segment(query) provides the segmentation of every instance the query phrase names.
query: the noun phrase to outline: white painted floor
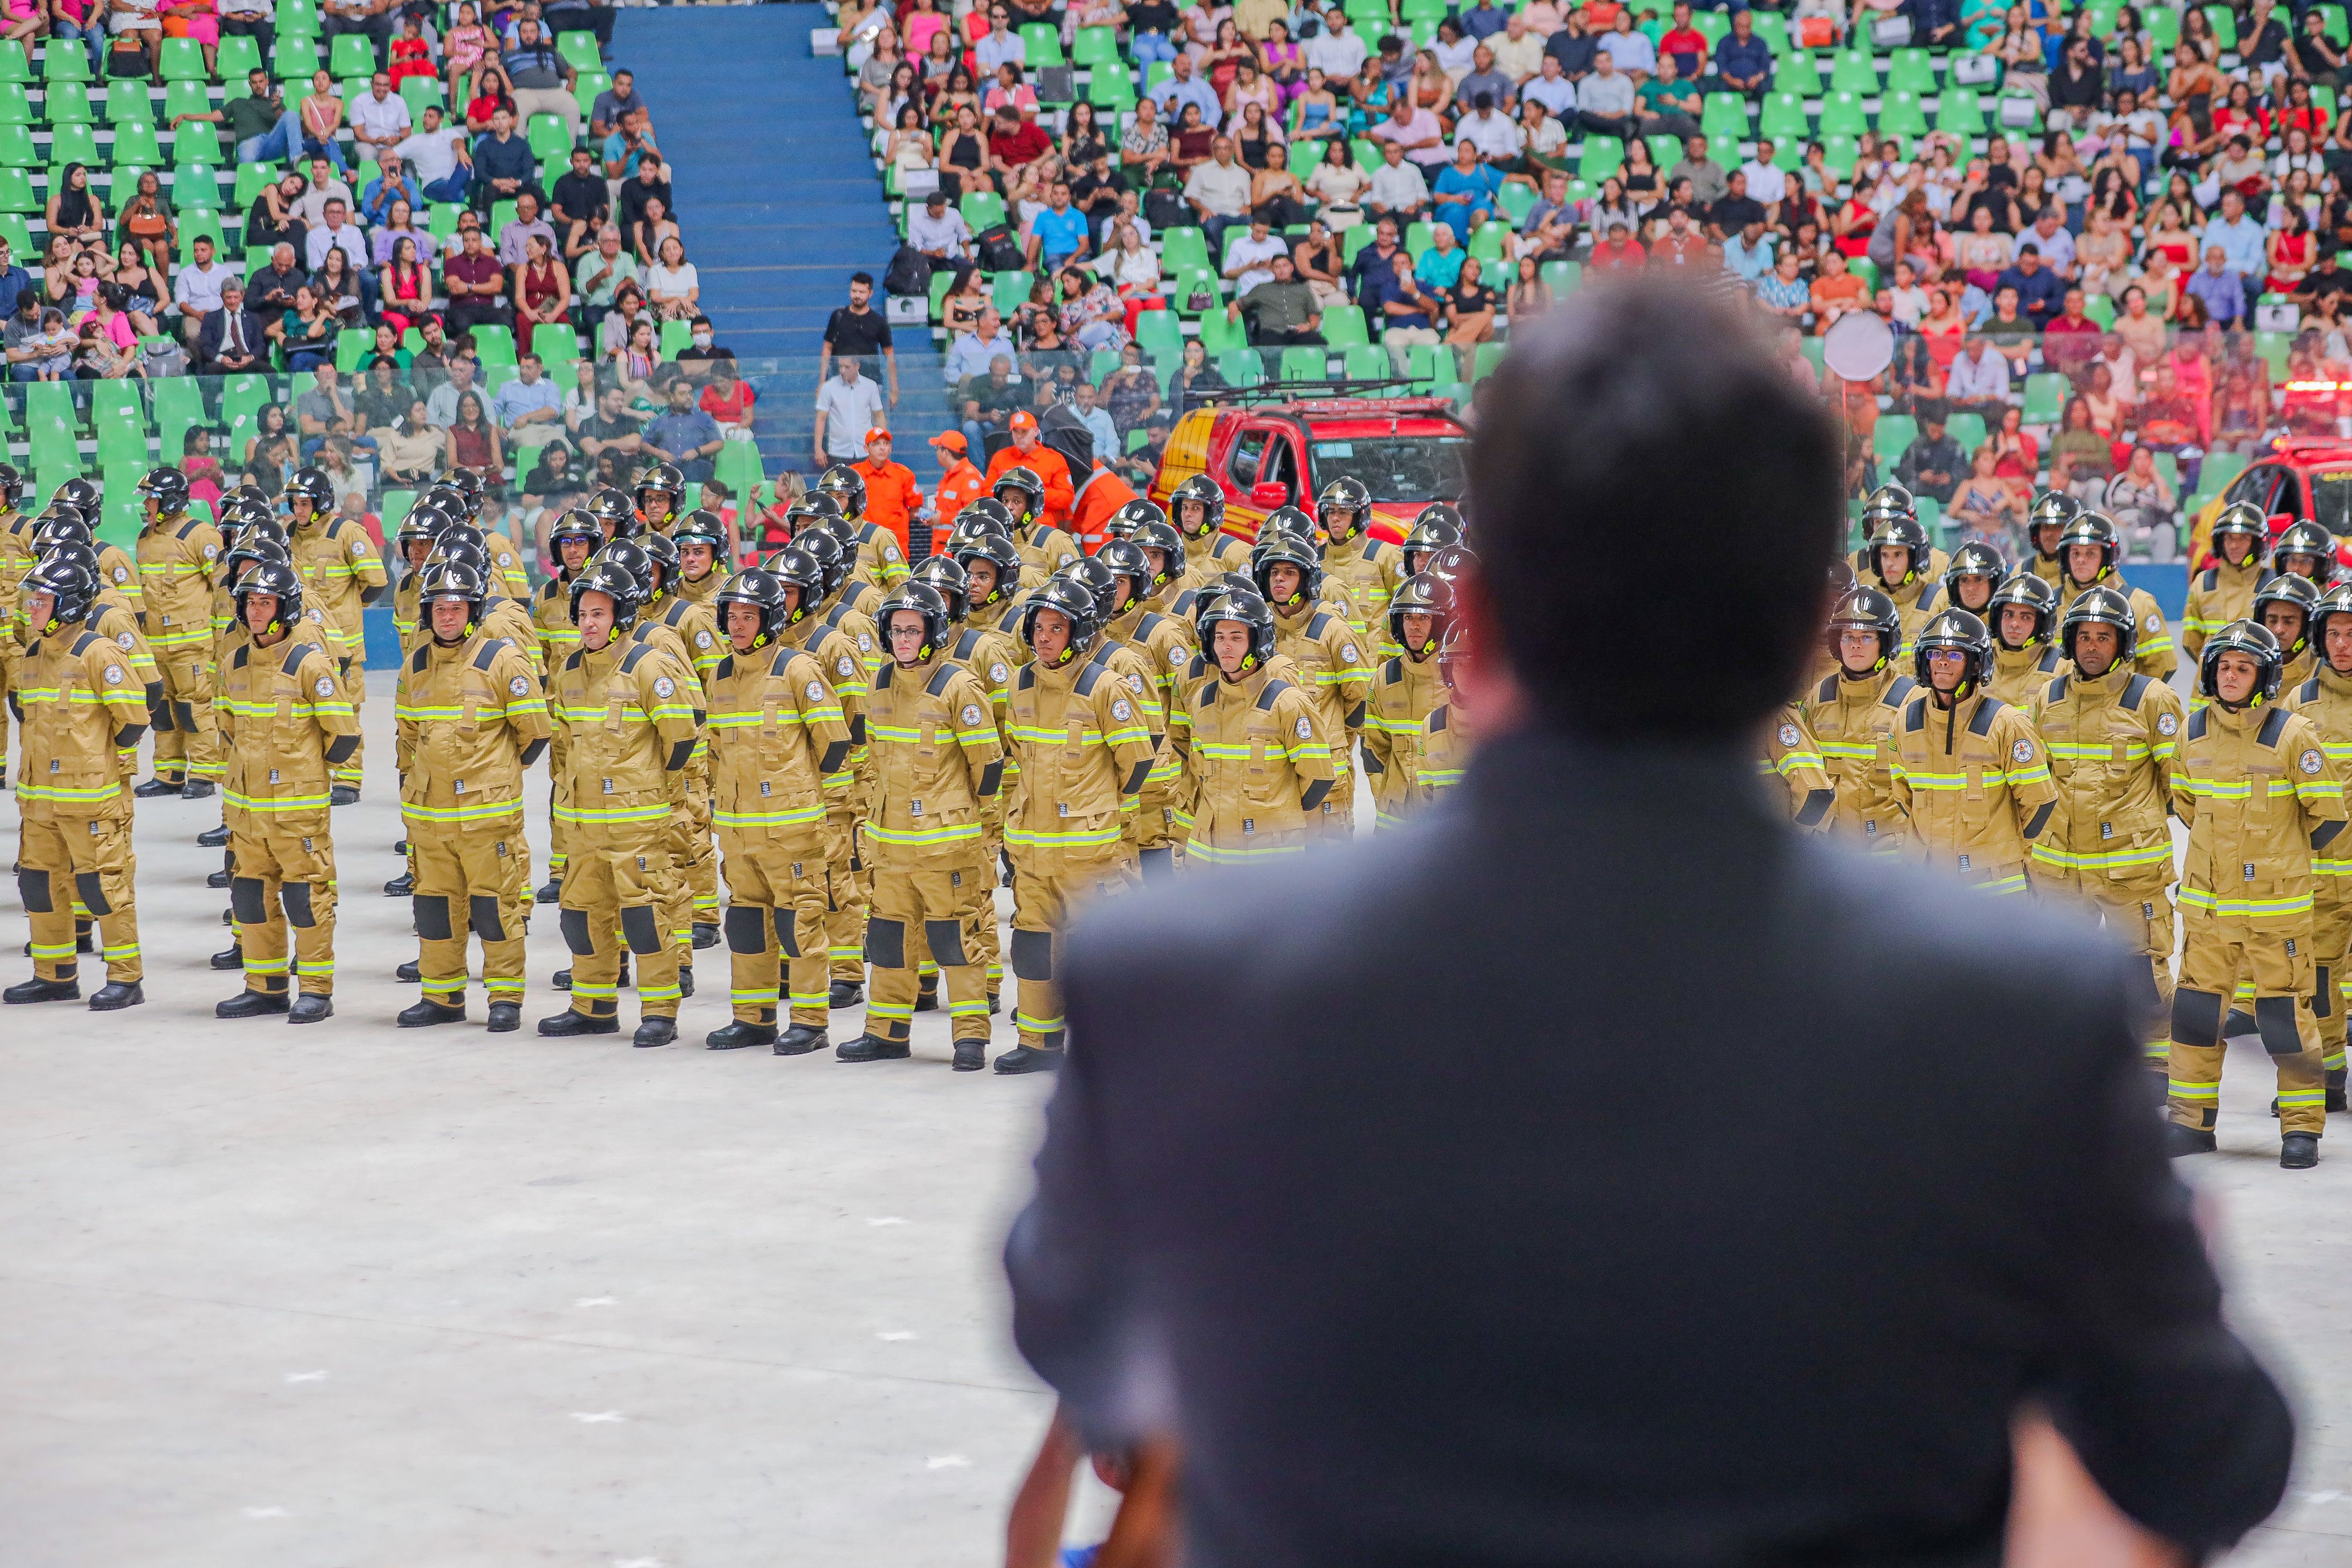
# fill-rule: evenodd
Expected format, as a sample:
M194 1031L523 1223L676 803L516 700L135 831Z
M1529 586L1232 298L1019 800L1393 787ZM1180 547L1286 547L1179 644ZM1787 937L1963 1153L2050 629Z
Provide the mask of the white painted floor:
M698 1048L727 1016L723 953L704 953L706 994L686 1004L688 1043L661 1050L536 1038L530 1025L563 1004L544 979L566 961L550 910L534 923L524 1032L491 1037L478 1024L403 1033L389 1021L416 994L391 975L415 952L406 903L380 897L399 829L391 780L389 677L371 681L369 798L336 814L342 887L336 1018L320 1026L216 1023L210 1007L240 984L205 963L228 939L194 834L216 820L209 803L142 803L138 837L147 1005L112 1016L59 1005L0 1012L0 1564L6 1568L751 1568L782 1564L974 1565L1000 1551L1002 1514L1049 1406L1008 1345L996 1248L1025 1183L1045 1082L950 1072L944 1016L918 1017L915 1062L864 1066ZM2352 1564L2352 1489L2342 1417L2352 1405L2352 1136L2305 1175L2278 1172L2263 1056L2248 1047L2231 1055L2221 1153L2189 1163L2212 1209L2242 1319L2293 1371L2306 1409L2304 1468L2294 1504L2234 1562L2265 1566ZM0 981L29 974L23 914L0 890Z

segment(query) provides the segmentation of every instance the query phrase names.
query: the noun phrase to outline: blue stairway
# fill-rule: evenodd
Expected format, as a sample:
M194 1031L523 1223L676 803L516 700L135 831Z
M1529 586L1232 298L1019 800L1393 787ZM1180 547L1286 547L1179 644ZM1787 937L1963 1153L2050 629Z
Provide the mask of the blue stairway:
M848 274L863 268L879 279L899 242L841 60L811 57L807 35L831 22L816 4L667 6L623 9L618 19L613 58L632 69L653 109L656 139L674 169L681 226L719 341L748 363L760 399L754 426L768 474L812 470L814 383L824 323L845 298ZM939 474L928 437L947 426L949 411L927 326L896 331L902 399L890 422L899 434L895 454L929 488Z

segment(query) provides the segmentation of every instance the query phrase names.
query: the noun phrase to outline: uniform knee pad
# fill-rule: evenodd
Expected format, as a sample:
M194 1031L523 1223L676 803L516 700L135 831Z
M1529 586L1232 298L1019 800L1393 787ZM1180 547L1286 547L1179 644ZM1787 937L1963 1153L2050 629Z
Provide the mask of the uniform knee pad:
M2294 1016L2295 1000L2289 996L2265 996L2255 999L2254 1015L2258 1030L2265 1050L2274 1057L2289 1057L2300 1054L2303 1048Z
M653 955L661 952L663 941L656 911L652 905L638 905L621 909L620 922L624 937L630 950L640 956Z
M419 894L413 897L413 910L418 935L425 940L436 941L453 940L454 934L448 900L446 896Z
M166 701L156 700L154 694L156 688L151 687L149 706L151 728L159 733L173 731L174 728L170 704Z
M2326 1018L2332 1016L2334 1006L2334 989L2333 966L2326 964L2315 965L2316 983L2314 997L2314 1011L2316 1017Z
M19 869L17 878L22 903L28 913L55 913L51 889L50 873L44 870Z
M509 938L504 926L499 901L495 896L476 894L468 896L468 918L473 932L486 942L503 942Z
M259 879L233 878L230 886L232 910L238 922L247 924L264 924L268 919L264 895L264 884Z
M759 954L766 950L767 913L761 907L737 904L727 908L722 918L722 927L730 952L741 954ZM782 911L778 910L778 920L781 926Z
M281 884L281 904L289 925L298 928L311 929L317 922L313 904L311 885L306 882L286 882Z
M907 968L905 950L905 926L902 921L868 916L866 941L866 958L876 968L898 970Z
M93 917L102 917L114 912L112 905L104 894L101 874L97 872L77 872L75 878L78 898L84 908Z
M773 912L774 925L781 952L786 958L796 959L803 956L796 933L797 910L792 906L778 906Z
M176 728L183 732L193 734L198 732L193 711L193 705L186 701L174 700L171 705Z
M560 910L559 927L569 951L576 956L583 957L594 955L595 948L586 912L579 910L565 908Z
M1054 980L1050 932L1016 929L1012 931L1009 957L1014 973L1017 979L1043 983Z
M2181 987L2176 990L2170 1030L2172 1039L2185 1046L2209 1047L2221 1044L2224 1000L2221 994Z
M962 922L956 921L928 920L924 922L926 940L935 962L943 968L964 966L971 963L964 949Z

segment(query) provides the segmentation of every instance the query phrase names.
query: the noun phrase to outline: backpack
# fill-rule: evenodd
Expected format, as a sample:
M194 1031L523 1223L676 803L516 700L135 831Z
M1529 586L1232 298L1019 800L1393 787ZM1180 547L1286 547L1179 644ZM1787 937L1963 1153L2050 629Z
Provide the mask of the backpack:
M983 269L992 272L1023 270L1026 264L1025 252L1007 224L1000 223L989 226L976 237L976 247L979 263Z
M890 296L911 298L926 296L929 292L932 269L932 259L910 245L902 245L892 258L883 277L884 291Z

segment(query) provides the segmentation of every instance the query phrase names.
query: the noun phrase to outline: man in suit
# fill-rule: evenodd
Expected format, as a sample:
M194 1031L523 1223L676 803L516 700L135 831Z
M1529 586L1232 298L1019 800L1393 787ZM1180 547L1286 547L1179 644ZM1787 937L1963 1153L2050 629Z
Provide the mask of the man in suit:
M2164 1152L2133 1032L2131 959L2084 924L1797 833L1754 778L1760 728L1796 688L1816 641L1840 508L1834 433L1734 308L1657 280L1578 294L1516 341L1481 418L1470 467L1480 565L1462 584L1464 690L1484 739L1463 783L1405 829L1318 856L1206 874L1089 912L1063 963L1071 1047L1037 1163L1038 1192L1007 1244L1018 1343L1097 1450L1181 1451L1186 1563L1228 1565L1790 1563L1985 1568L2000 1561L2016 1417L2041 1409L2158 1561L2225 1549L2277 1504L2289 1469L2293 1425L2277 1386L2220 1319L2220 1289ZM1662 522L1705 526L1713 542L1663 595L1593 564L1592 541L1647 536ZM1704 681L1671 654L1697 636L1720 653Z
M245 309L245 290L242 282L232 278L221 284L222 309L207 313L197 335L195 374L202 375L229 375L267 369L268 343L261 320Z

